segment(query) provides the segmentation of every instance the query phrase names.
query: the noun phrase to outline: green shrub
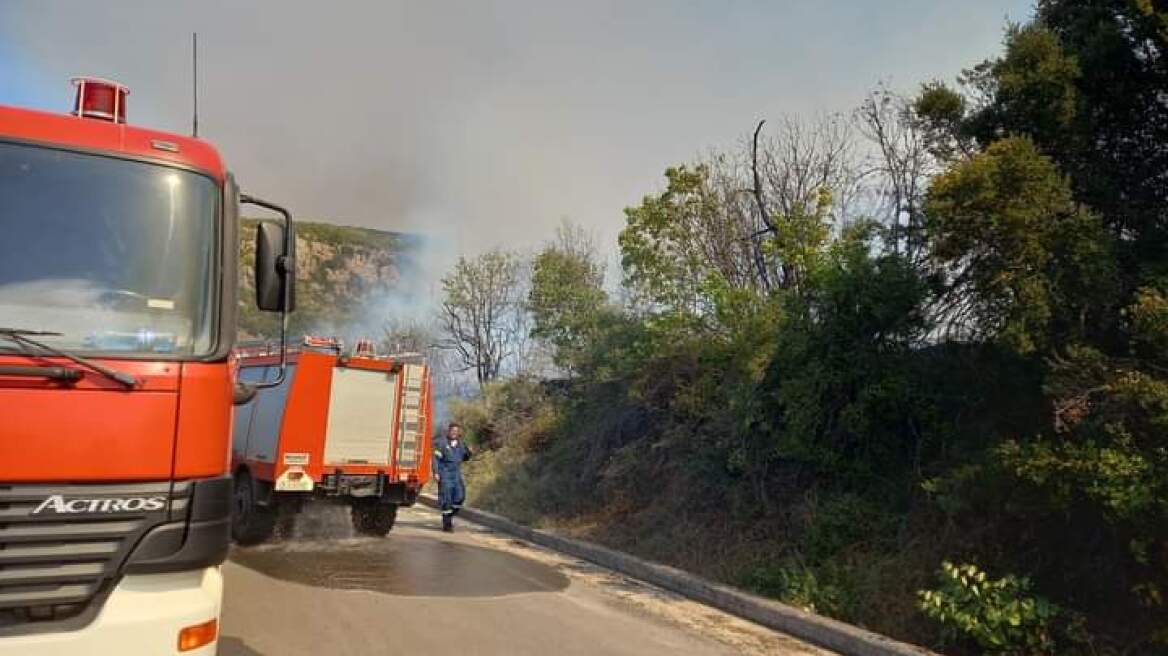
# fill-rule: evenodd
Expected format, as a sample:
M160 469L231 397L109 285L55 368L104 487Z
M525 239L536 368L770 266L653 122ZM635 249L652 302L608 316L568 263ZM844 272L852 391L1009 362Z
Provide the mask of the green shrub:
M895 530L887 510L871 500L855 494L846 493L827 497L808 510L810 514L801 542L801 546L813 563L819 563L835 557L844 551L862 544L885 545L889 543L889 536Z
M743 587L764 595L775 598L805 611L839 617L841 608L841 592L838 587L826 582L810 568L793 562L757 567L742 579L740 583Z
M946 639L961 637L972 640L988 654L1054 654L1053 624L1061 612L1060 608L1042 597L1031 594L1031 584L1028 578L1009 575L997 580L989 579L986 573L973 564L955 565L945 561L939 574L940 588L919 591L919 607L925 614L944 625Z
M480 396L472 399L454 399L449 403L453 418L462 425L470 440L480 448L495 449L512 444L517 444L525 451L535 451L544 447L558 419L556 408L540 383L526 378L517 378L504 381L497 381L487 385Z

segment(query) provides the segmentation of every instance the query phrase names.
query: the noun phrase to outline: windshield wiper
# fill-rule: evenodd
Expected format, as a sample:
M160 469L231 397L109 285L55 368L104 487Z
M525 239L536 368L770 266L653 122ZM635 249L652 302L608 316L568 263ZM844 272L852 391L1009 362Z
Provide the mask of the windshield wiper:
M99 373L127 387L132 388L138 384L138 379L131 374L113 369L95 362L33 339L29 336L58 336L62 334L57 332L7 328L0 328L0 338L4 338L19 345L35 347L49 354L59 356Z

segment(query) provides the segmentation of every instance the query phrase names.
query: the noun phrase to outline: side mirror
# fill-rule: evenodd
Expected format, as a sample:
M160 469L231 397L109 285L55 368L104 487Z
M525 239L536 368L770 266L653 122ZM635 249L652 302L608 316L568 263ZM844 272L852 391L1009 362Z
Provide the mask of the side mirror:
M295 307L295 269L294 238L285 233L292 228L270 221L262 221L257 225L256 240L255 273L256 303L260 310L272 312L293 312ZM288 244L292 245L292 249L286 250Z
M287 347L288 314L295 309L295 238L292 217L289 211L279 205L248 195L240 194L239 203L259 206L280 214L283 218L283 222L263 221L259 223L256 236L255 279L257 306L263 311L280 312L280 364L275 380L252 384L255 389L267 389L280 386L284 383L288 366ZM250 400L247 389L238 389L236 395L237 403Z

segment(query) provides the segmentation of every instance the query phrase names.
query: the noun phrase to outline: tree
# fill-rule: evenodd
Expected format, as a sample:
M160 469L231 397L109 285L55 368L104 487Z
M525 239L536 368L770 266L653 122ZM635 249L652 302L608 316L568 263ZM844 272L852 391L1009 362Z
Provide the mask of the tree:
M462 364L455 352L440 347L439 329L432 316L422 319L389 316L383 323L379 351L388 354L399 354L416 353L423 354L429 367L436 398L443 399L453 396L463 396L467 382L465 376L460 375Z
M806 293L789 299L779 320L779 331L764 388L772 399L772 421L782 427L775 444L781 457L810 464L840 481L878 471L885 475L906 463L905 452L911 453L921 438L918 432L905 430L922 412L930 395L919 380L914 380L908 358L926 331L927 321L922 311L928 291L925 281L902 255L874 253L872 226L857 224L831 243L811 267Z
M985 145L1008 135L1026 135L1070 177L1075 200L1093 208L1116 241L1124 291L1129 295L1148 281L1147 276L1168 274L1164 253L1168 243L1168 223L1164 219L1168 192L1168 106L1163 99L1168 96L1168 11L1148 0L1040 0L1035 22L1007 29L1005 54L968 70L960 79L972 100L957 130Z
M860 159L855 152L856 136L851 122L844 115L828 114L808 121L785 117L774 136L762 135L763 121L758 124L750 139L735 151L713 154L695 165L672 167L665 172L667 185L662 193L645 197L639 206L625 209L626 226L619 237L627 285L658 314L684 320L692 325L712 328L716 309L710 289L754 290L766 295L785 289L798 289L806 277L811 257L833 230L839 230L854 222L864 182Z
M776 132L764 137L762 131L765 121L757 123L748 147L740 148L727 176L726 157L717 160L721 165L713 168L729 208L749 197L750 211L737 210L734 214L751 218L743 228L748 229L764 291L798 286L807 272L775 253L773 240L790 243L800 238L785 232L783 222L797 222L819 212L826 223L841 229L851 224L864 191L862 162L856 151L857 141L853 122L844 114L823 114L810 119L782 117Z
M1004 55L975 66L960 78L965 96L938 86L926 88L915 104L939 144L966 144L982 150L937 177L929 194L928 221L934 260L949 281L949 317L1023 352L1042 370L1041 389L1052 412L1045 429L1005 440L994 449L995 471L1006 472L998 486L1011 489L1004 515L1020 522L1046 522L1028 542L1046 556L1035 573L1070 597L1093 600L1094 610L1122 618L1124 633L1146 642L1135 650L1163 648L1166 618L1162 598L1168 587L1168 443L1168 370L1163 365L1168 281L1168 111L1168 11L1147 0L1040 0L1033 23L1008 28Z
M380 351L390 353L427 353L434 347L436 340L432 326L417 320L405 319L390 317L383 324L383 334L380 343Z
M702 286L712 274L745 285L753 276L748 236L727 212L718 191L710 182L710 167L701 163L694 167L683 166L666 169L667 188L661 194L645 197L640 206L625 209L627 223L619 238L626 284L633 290L638 301L646 302L656 312L699 319L710 314L709 299L702 294Z
M554 350L553 360L557 366L570 371L578 369L583 353L600 330L607 298L604 288L604 270L598 259L593 241L580 227L565 222L559 229L556 241L548 244L534 259L532 269L532 282L528 298L528 307L533 317L532 336L550 343Z
M520 261L516 255L496 249L470 259L461 256L453 270L442 279L444 296L439 320L443 336L438 342L439 347L455 353L462 366L462 371L474 371L480 387L498 377L507 359L515 355L519 315L523 310L520 288Z
M939 163L950 163L959 158L967 158L976 152L976 143L967 130L966 121L968 110L968 101L966 97L941 82L934 81L923 84L919 94L910 102L913 115L930 155Z
M934 179L927 202L929 243L933 259L948 282L947 302L940 315L963 337L976 340L987 338L1000 340L1025 354L1062 342L1083 338L1088 320L1111 293L1107 286L1112 259L1107 237L1095 216L1073 202L1069 184L1050 159L1040 154L1028 138L1012 138L995 143L968 161L959 162Z
M881 86L866 97L857 112L860 132L878 148L872 168L877 182L877 196L885 207L878 207L878 212L886 216L889 227L888 242L894 252L905 252L911 260L921 245L923 222L923 199L931 175L937 172L935 157L930 151L927 124L918 117L912 101Z

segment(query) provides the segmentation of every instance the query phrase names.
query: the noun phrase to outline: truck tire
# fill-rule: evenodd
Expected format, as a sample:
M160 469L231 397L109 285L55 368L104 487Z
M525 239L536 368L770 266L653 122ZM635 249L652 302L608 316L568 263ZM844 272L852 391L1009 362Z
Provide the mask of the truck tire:
M354 500L350 511L353 528L360 535L379 537L385 537L392 528L395 522L398 506L394 504L386 504L376 501Z
M276 521L276 514L271 507L260 506L256 500L256 483L247 471L241 471L235 476L231 527L234 540L241 545L253 545L265 541L272 535Z

